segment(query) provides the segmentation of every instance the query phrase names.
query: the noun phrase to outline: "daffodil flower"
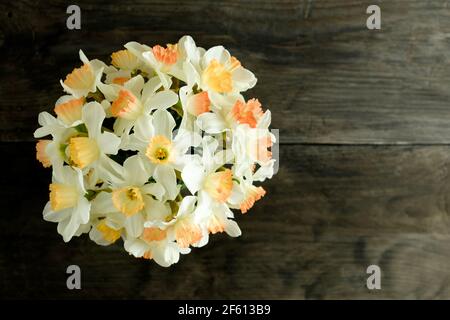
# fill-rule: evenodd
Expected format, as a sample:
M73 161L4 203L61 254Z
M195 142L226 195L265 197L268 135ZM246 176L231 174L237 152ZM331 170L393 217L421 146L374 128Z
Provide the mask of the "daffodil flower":
M36 130L34 134L35 137L42 137L48 135L53 135L57 134L65 129L72 128L82 123L82 109L85 103L85 98L76 98L66 94L58 99L55 104L54 111L57 116L56 118L49 113L44 111L39 114L38 122L42 126Z
M248 212L258 200L265 196L266 192L261 186L255 186L253 182L258 181L261 172L257 174L259 175L255 177L254 167L248 169L245 173L241 174L237 174L235 171L237 167L233 167L235 180L233 187L232 195L228 202L229 207L234 209L238 209L244 214Z
M148 123L142 122L134 128L135 133L133 135L132 144L134 147L146 161L146 166L153 177L157 182L164 186L166 192L164 197L168 200L173 200L179 192L175 170L181 171L184 166L190 159L190 155L186 154L191 146L197 146L200 141L200 137L194 133L182 130L179 131L174 138L173 134L173 130L175 126L175 122L171 114L165 110L156 110L153 115L144 119Z
M85 196L87 192L84 187L83 176L81 170L67 166L54 169L53 181L49 188L50 190L50 200L45 206L43 214L44 220L58 223L57 232L62 235L65 242L68 242L77 232L80 228L80 226L89 222L90 204Z
M115 221L115 228L123 227L129 236L137 237L142 233L144 222L149 219L163 219L170 215L170 206L160 201L164 193L164 188L157 183L152 183L148 182L150 175L145 168L141 158L138 156L133 156L125 160L123 167L115 170L120 171L119 176L111 174L106 177L111 192L100 192L93 201L92 212L98 216L113 217L112 221ZM160 200L154 200L154 196Z
M124 49L115 52L111 54L111 61L112 65L104 67L105 79L105 84L114 84L123 86L124 84L132 78L133 74L143 67L143 64L140 59L136 56L128 49Z
M87 130L87 134L83 136L74 136L69 139L68 150L68 155L70 164L77 168L84 169L90 167L100 168L107 165L111 160L107 155L112 155L117 154L121 139L109 132L102 132L102 124L105 117L105 112L102 106L96 102L90 102L83 107L82 112L82 122L85 126Z
M36 130L33 137L40 138L50 135L52 136L52 140L39 140L36 146L37 158L45 167L50 167L51 165L62 166L65 160L65 156L63 152L61 152L61 147L65 144L70 137L77 134L75 127L82 123L81 117L83 105L84 105L85 101L84 97L78 99L70 95L66 95L59 98L55 104L54 112L55 112L57 116L56 118L47 112L40 112L38 121L41 127Z
M180 100L183 112L183 116L180 125L180 130L184 130L199 134L201 130L197 122L197 117L204 113L208 113L211 109L211 102L209 99L207 92L194 93L191 88L187 86L182 86L179 91Z
M128 252L136 257L143 257L147 259L152 259L161 266L169 266L174 263L178 262L180 253L185 254L190 252L189 246L200 246L206 243L203 239L206 239L203 228L196 219L194 214L196 197L188 196L182 200L176 213L173 218L166 222L159 220L151 220L144 223L145 228L142 234L139 238L132 238L125 240L125 248Z
M191 87L194 83L201 89L208 92L209 97L215 105L220 106L221 101L230 97L232 99L237 94L245 91L251 88L255 85L257 80L253 73L243 67L237 58L233 57L223 46L216 46L207 50L202 56L199 68L185 68Z
M145 67L145 71L150 75L156 74L165 89L169 89L172 84L172 80L169 74L166 73L172 66L176 61L178 57L178 53L176 47L172 47L164 48L160 46L155 46L155 51L158 57L162 61L157 61L157 60L153 53L153 48L133 41L125 44L125 48L128 50L142 62ZM151 53L153 58L151 62L146 56L145 58L144 54Z
M275 137L268 129L251 128L247 125L240 125L233 131L232 148L233 152L236 158L236 174L240 176L245 172L254 166L255 163L266 168L270 165L273 169L272 153L269 149L276 141Z
M74 120L71 124L70 121L64 121L65 117L61 118L57 118L46 112L41 112L38 117L38 121L41 127L35 130L34 135L35 138L42 138L47 136L51 136L52 140L44 139L38 141L36 147L36 158L42 163L44 167L59 167L63 165L66 157L64 153L61 149L67 142L69 138L77 134L77 130L73 127L82 122L80 120ZM81 117L81 110L80 112L80 119ZM62 104L57 104L58 106Z
M155 109L166 109L172 106L178 102L178 98L177 94L170 90L157 91L161 88L161 83L158 77L154 77L150 79L144 84L144 79L140 74L125 82L123 86L114 84L110 85L100 84L99 87L106 97L111 103L110 114L117 119L114 124L114 130L116 134L120 136L124 135L127 136L135 124L147 116Z
M87 97L89 93L95 93L98 83L100 83L103 71L105 67L104 63L98 60L89 60L85 55L81 49L79 52L80 59L84 64L80 67L74 69L71 73L67 75L64 81L60 80L60 82L65 92L70 94L77 98Z
M178 262L181 254L188 254L191 250L188 248L180 248L176 242L168 240L165 232L155 228L145 228L141 238L125 238L124 245L125 250L135 257L138 258L144 258L149 260L153 260L159 265L163 267L168 267Z
M209 234L213 234L225 232L232 237L237 237L241 235L241 231L237 223L233 220L234 216L233 212L229 208L227 204L215 201L211 201L211 198L200 195L198 201L196 212L197 216L203 223L207 232L203 236L202 242L205 244L209 241Z
M200 114L197 119L196 122L199 128L210 134L215 134L227 131L234 131L236 127L242 124L247 124L250 128L267 129L271 121L271 114L269 110L263 111L260 102L256 99L251 99L246 102L240 94L231 99L221 99L221 107L219 108L213 106L211 112L205 112Z
M232 154L227 150L223 150L216 153L216 151L219 145L216 139L210 136L203 137L202 146L202 157L194 157L183 169L181 176L186 186L193 195L199 192L199 198L210 198L218 202L225 203L231 195L233 186L232 171L229 169L218 170L229 161Z
M141 66L141 62L139 58L136 56L130 51L126 49L124 49L115 52L111 54L112 65L117 68L131 72L135 71L137 69Z
M114 243L121 238L122 234L122 227L114 223L114 220L109 217L104 217L106 218L92 219L92 227L89 233L90 239L99 245L106 246L110 245Z
M183 36L177 44L169 44L164 47L159 45L151 47L134 42L130 42L125 45L125 47L156 73L165 89L169 89L172 84L171 75L184 82L188 82L187 78L195 69L194 65L199 65L201 52L196 46L194 40L188 36Z
M182 200L177 211L173 217L169 221L159 220L151 220L144 223L145 227L164 231L168 239L176 242L182 248L187 248L190 246L201 246L203 242L204 231L201 224L201 221L195 213L195 206L198 199L194 196L185 196Z

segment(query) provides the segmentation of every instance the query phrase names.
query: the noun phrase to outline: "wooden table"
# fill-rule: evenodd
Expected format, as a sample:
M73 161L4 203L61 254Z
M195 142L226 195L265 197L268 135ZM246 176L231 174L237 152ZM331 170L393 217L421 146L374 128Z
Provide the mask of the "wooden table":
M242 298L261 299L450 298L450 19L450 1L303 0L195 1L76 1L82 11L82 29L70 31L66 28L67 4L63 1L18 0L0 3L0 152L1 156L0 293L1 298ZM40 111L51 110L62 91L58 81L79 64L77 51L81 48L91 58L108 59L108 53L119 50L124 43L134 40L152 45L173 42L188 33L203 47L223 44L258 76L258 85L246 95L258 97L272 112L274 128L280 128L280 171L267 185L268 194L246 215L237 216L244 235L235 240L219 234L205 247L183 257L180 263L168 269L128 256L120 245L100 248L84 236L65 244L56 232L56 225L43 221L41 211L47 199L50 171L42 169L35 159L33 132L37 126L37 116ZM82 268L82 290L66 289L66 266L76 264ZM382 30L367 30L366 7L379 3L382 13ZM368 290L366 268L372 264L379 265L382 271L381 290Z

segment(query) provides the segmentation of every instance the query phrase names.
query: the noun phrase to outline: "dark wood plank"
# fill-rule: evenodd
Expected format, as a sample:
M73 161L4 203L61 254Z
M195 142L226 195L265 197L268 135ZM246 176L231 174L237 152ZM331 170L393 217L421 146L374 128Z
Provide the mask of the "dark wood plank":
M32 140L32 131L37 125L37 112L51 109L61 92L58 81L79 64L77 54L81 47L89 57L106 58L110 52L117 50L127 41L135 40L151 44L173 42L184 34L190 34L204 47L223 44L258 76L259 84L248 96L256 96L273 111L273 126L281 129L281 142L363 144L450 143L450 109L449 104L450 64L449 17L448 0L429 1L415 0L382 2L382 31L370 31L365 28L366 9L372 0L282 1L204 1L95 1L77 1L82 9L82 31L68 31L65 26L67 2L61 1L39 1L20 0L1 3L2 25L0 29L0 141Z
M42 220L41 210L47 199L50 171L40 168L34 159L34 145L30 143L1 143L1 167L9 169L1 175L2 188L0 230L0 296L10 298L146 298L150 299L199 298L285 299L348 298L450 298L450 251L449 220L450 187L448 174L450 149L444 146L429 147L425 146L281 146L281 169L277 176L266 184L268 194L246 215L238 215L237 219L243 231L243 237L232 239L221 235L215 236L207 246L183 257L179 264L167 269L128 256L119 245L104 248L96 245L83 236L66 245L56 233L56 225ZM77 263L82 269L82 291L70 291L65 288L66 266ZM382 289L376 292L366 289L366 267L376 263L382 268Z

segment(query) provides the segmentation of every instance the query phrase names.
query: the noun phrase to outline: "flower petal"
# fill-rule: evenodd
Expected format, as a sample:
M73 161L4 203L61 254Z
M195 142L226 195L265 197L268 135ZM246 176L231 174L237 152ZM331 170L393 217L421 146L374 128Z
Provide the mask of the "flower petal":
M199 146L202 140L201 136L197 133L190 132L186 130L179 130L176 136L173 141L174 146L180 154L185 154L188 150L191 147L195 147Z
M110 154L114 155L117 154L119 146L121 142L121 139L114 134L109 132L104 132L98 136L97 141L101 151L106 154Z
M155 135L162 135L171 140L172 136L172 132L176 124L175 121L172 116L168 111L164 110L156 110L153 115L153 126L155 131Z
M135 96L141 96L141 92L144 86L145 81L143 77L141 75L137 75L126 82L124 83L124 87L131 91Z
M99 90L101 91L107 100L112 101L116 100L118 96L120 90L120 86L119 86L115 84L104 84L100 82L98 85Z
M225 224L225 231L229 236L233 237L237 237L241 235L242 233L237 223L234 221L230 219L227 219L227 221Z
M37 129L34 133L34 137L36 138L40 138L51 134L57 129L61 127L61 123L53 116L47 112L40 112L38 116L38 122L42 127Z
M142 102L145 104L148 98L150 98L162 85L161 81L159 77L155 76L155 77L150 78L144 86L142 92Z
M158 165L155 169L154 176L155 180L162 185L163 185L166 191L166 196L168 200L173 200L177 196L178 192L176 177L174 169L169 166L165 165Z
M187 196L185 197L184 197L180 204L177 215L177 218L179 218L185 215L193 212L195 208L196 200L197 202L197 197L193 196Z
M198 126L203 130L208 133L211 134L215 134L220 133L224 131L226 127L226 125L225 121L221 118L217 116L217 114L211 112L207 112L202 114L198 116L197 121Z
M245 91L255 86L257 80L254 74L250 71L242 67L238 67L233 73L232 76L235 88L240 92Z
M124 246L125 250L135 257L139 258L143 256L148 249L149 249L147 244L142 240L137 239L133 239L131 240L125 240L124 242Z
M93 214L106 214L116 212L117 210L113 204L112 199L111 193L104 192L100 192L95 198L96 199L92 200L91 210Z
M82 196L76 207L74 209L72 213L72 215L78 217L79 221L79 223L84 224L88 223L90 215L90 209L91 205L89 201L83 196Z
M146 194L150 194L155 196L158 200L161 200L165 193L165 189L164 188L161 184L157 183L148 183L141 187L141 191Z
M65 209L58 211L54 211L51 209L51 205L48 201L44 208L43 213L43 217L45 221L55 222L59 222L70 218L70 213L71 215L72 209L70 208Z
M171 213L170 207L166 204L160 201L156 200L149 196L144 196L144 200L145 204L144 209L146 217L147 220L152 221L164 221Z
M83 107L82 114L82 119L88 130L89 136L90 137L95 139L101 132L101 128L103 121L105 118L105 112L103 108L99 103L95 102L90 102Z
M138 119L135 124L134 131L134 136L139 140L143 142L144 149L147 145L149 141L155 134L155 132L153 124L153 117L151 116L146 114L138 118Z
M138 213L126 218L124 224L128 237L129 236L134 237L138 237L142 234L144 227L144 219L142 215L143 214Z
M68 219L64 220L59 223L58 224L57 230L59 234L63 236L64 243L65 242L67 242L71 240L71 239L75 234L80 225L79 222L78 217L74 215L73 215Z
M159 245L152 250L152 256L153 260L161 266L164 267L168 267L173 264L178 262L179 260L179 251L178 246L174 243L166 243L168 244Z
M206 176L204 168L200 164L196 163L188 163L184 168L181 175L183 180L183 181L188 189L191 193L191 194L195 194L201 188L204 181L205 176Z
M125 180L131 185L136 186L141 186L145 184L149 179L150 175L147 171L142 162L142 158L138 155L134 155L126 159L123 165L124 169Z
M156 94L148 98L145 104L145 107L146 111L150 111L156 109L166 109L174 105L178 102L178 95L174 92L170 90L165 90L163 91L157 92Z
M229 52L222 46L216 46L207 50L204 55L203 58L205 66L206 66L213 60L218 60L216 61L222 64L225 64L230 60L231 56Z
M126 48L139 59L142 61L143 59L144 61L142 54L143 53L146 51L150 51L151 49L149 46L143 45L137 42L131 41L133 42L129 42L123 46Z

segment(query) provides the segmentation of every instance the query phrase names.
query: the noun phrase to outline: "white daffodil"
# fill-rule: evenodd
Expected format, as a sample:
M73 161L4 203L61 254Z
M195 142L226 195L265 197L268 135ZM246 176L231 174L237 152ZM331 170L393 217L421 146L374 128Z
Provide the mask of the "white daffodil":
M75 68L71 73L67 75L65 81L59 80L65 92L70 94L77 98L86 97L89 93L93 93L96 91L98 83L100 83L103 71L105 67L104 63L98 60L89 60L81 50L79 52L80 59L84 64L79 68Z
M132 156L125 160L123 167L114 169L119 172L119 177L112 173L105 179L111 192L100 192L93 201L93 205L92 212L101 217L114 217L115 226L109 225L117 230L123 227L127 235L133 237L137 237L142 233L145 221L149 219L164 219L171 214L169 205L153 198L162 199L164 192L164 188L157 183L152 183L148 182L150 176L142 163L142 159L138 156Z
M81 124L81 111L85 100L83 97L78 99L72 96L66 95L59 98L55 104L54 112L55 112L57 116L56 118L47 112L41 112L39 115L38 121L41 126L34 133L34 138L41 138L50 135L52 136L52 140L41 140L36 144L37 158L45 167L49 167L52 165L62 165L65 159L65 155L61 148L64 143L72 136L78 134L74 127Z
M140 155L146 160L146 166L153 177L157 182L164 186L166 191L165 195L165 199L173 201L179 192L175 170L182 171L183 166L191 159L190 155L186 154L190 147L196 147L200 141L200 136L194 133L182 130L178 131L175 137L172 132L175 126L175 121L170 113L165 110L156 110L153 115L148 117L143 121L136 125L132 139L132 143L134 150L139 151Z
M38 121L41 126L34 133L34 137L43 137L49 135L60 135L65 129L72 128L82 123L81 117L85 99L81 98L78 99L71 96L66 95L59 98L55 104L54 112L56 113L57 117L55 117L49 113L44 111L39 114Z
M156 74L165 89L169 89L173 83L170 75L165 72L171 69L178 59L178 51L176 45L169 45L165 48L161 46L150 47L136 42L129 42L124 46L146 66L145 72L150 75Z
M262 187L253 185L254 181L260 181L258 180L261 173L259 173L255 180L255 174L253 171L254 167L250 168L245 172L241 175L236 173L236 166L233 167L234 173L235 181L234 181L232 194L228 202L230 208L236 209L240 209L241 213L245 214L248 210L252 208L256 201L260 200L266 193L266 192Z
M197 47L194 40L189 36L183 36L178 43L178 48L183 62L183 66L182 66L184 74L180 79L186 83L188 87L192 88L200 82L199 75L202 69L201 68L202 58L206 52L204 48Z
M121 70L132 72L141 67L142 64L140 59L130 51L126 49L124 49L115 52L111 54L112 65L117 68Z
M152 259L159 265L163 267L167 267L178 262L179 260L180 254L188 254L191 250L188 248L180 248L176 242L168 240L165 232L155 228L144 228L143 235L139 238L133 238L125 239L124 244L125 250L135 257L138 258Z
M105 155L112 154L112 155L117 154L120 140L117 136L109 132L102 132L102 124L105 117L105 112L102 106L96 102L90 102L83 107L82 112L82 122L85 126L88 134L70 137L67 149L70 164L78 168L83 169L89 167L96 167L100 168L108 164L111 160Z
M89 220L90 204L86 197L86 191L84 187L83 176L81 170L77 169L73 169L68 166L55 168L53 172L53 181L50 187L50 200L46 205L44 209L43 216L45 220L58 223L57 232L62 235L65 242L68 242L79 230L82 225L87 224Z
M44 139L40 139L36 144L36 159L41 163L44 168L47 168L52 166L52 162L50 154L53 153L48 151L47 152L47 148L52 142L53 144L52 140ZM63 159L62 158L61 161L61 165L63 161Z
M36 145L36 157L41 162L44 167L51 167L49 166L59 167L63 165L66 158L64 151L64 147L70 137L74 136L79 132L71 126L78 124L79 123L77 119L73 123L67 124L71 121L64 121L65 117L56 118L47 112L41 112L38 117L38 121L41 126L34 133L34 138L40 138L48 136L51 136L52 140L45 139L39 140Z
M68 95L66 95L61 97L56 101L54 111L58 118L65 126L70 127L78 126L81 122L82 109L85 103L85 97L78 98Z
M122 227L117 225L112 218L108 216L109 217L95 219L92 223L92 228L90 229L89 236L92 241L99 245L106 246L110 245L114 243L121 238L122 232Z
M209 234L213 234L225 232L232 237L237 237L241 235L241 231L237 223L233 220L234 216L233 212L229 208L227 204L220 202L214 201L209 197L205 197L202 193L199 197L196 212L197 217L203 224L207 232L203 235L202 243L205 244L209 241Z
M233 186L232 173L231 169L221 169L223 165L231 160L232 154L229 150L222 150L216 153L216 151L219 145L216 139L210 136L205 136L202 142L202 157L194 157L190 163L186 164L181 174L183 181L192 194L199 192L199 198L209 197L218 202L225 203L231 195Z
M141 44L137 42L133 41L132 41L125 44L124 47L132 54L141 62L141 67L140 69L149 74L149 75L153 73L154 70L151 68L149 68L147 63L145 63L145 58L144 60L143 54L144 52L151 51L153 49L151 47L144 44Z
M114 130L116 134L120 136L124 135L127 136L134 125L142 119L149 115L154 109L166 109L172 106L178 102L178 98L177 94L170 90L157 91L161 88L161 83L158 77L154 77L145 82L143 76L139 75L127 81L122 86L118 85L108 85L100 84L99 87L104 94L107 100L111 102L111 106L110 111L113 116L117 118L114 124Z
M214 104L220 107L220 103L224 99L232 98L237 94L245 91L251 88L256 84L257 80L253 73L242 67L241 63L234 57L222 46L216 46L207 50L202 56L199 68L185 68L190 85L196 84L202 91L207 91L210 99Z
M188 36L184 36L177 42L177 52L178 56L177 63L174 67L171 68L168 73L178 79L186 83L191 88L195 83L195 79L191 76L197 74L198 70L200 70L201 59L205 52L204 48L197 47L195 42L192 37Z
M274 167L276 159L271 159L269 162L260 166L253 175L253 180L256 181L262 182L266 180L267 179L271 179L273 176L275 172L273 171L275 171Z
M202 58L202 63L201 88L207 91L211 91L215 93L227 94L233 92L243 92L253 87L257 81L253 73L243 67L239 61L234 57L222 46L218 46L210 48L206 51Z
M275 137L268 129L251 128L246 124L237 126L233 133L232 145L232 149L236 159L236 167L235 171L238 176L242 176L246 171L253 167L255 163L266 168L269 166L274 167L271 163L272 157L272 152L269 150L276 141Z
M201 221L195 213L195 206L198 199L194 196L187 196L182 199L177 211L170 220L166 221L162 220L152 220L148 221L144 224L145 228L142 238L145 241L150 245L155 235L159 235L158 241L164 240L169 242L176 241L177 245L181 248L187 249L191 246L200 247L207 243L204 242L206 231L201 224Z
M132 72L128 70L124 70L118 69L113 66L106 66L104 70L104 74L106 75L104 83L110 85L112 84L121 85L128 81L132 78ZM101 90L100 86L99 89Z
M271 114L269 110L263 111L260 102L256 99L251 99L246 102L240 94L231 99L221 99L221 108L213 107L211 112L201 113L197 119L197 124L201 129L210 134L215 134L226 131L233 131L238 126L242 124L246 124L251 128L267 129L271 120Z
M197 117L202 114L210 111L211 107L211 103L208 97L207 92L194 93L188 86L182 86L179 91L180 100L183 112L183 116L180 125L180 130L184 130L199 134L201 130L197 123Z
M200 64L201 55L203 51L199 48L197 48L193 39L189 36L184 36L179 40L177 44L167 44L166 47L158 45L151 47L134 42L130 42L125 45L126 48L136 56L156 73L165 89L169 89L172 84L171 75L184 82L189 82L188 77L194 74Z
M112 66L105 66L104 72L106 76L105 83L108 84L114 84L123 86L125 83L131 79L133 74L138 70L142 68L143 66L141 59L136 56L128 49L124 49L115 52L111 54L111 58Z
M190 252L189 246L197 244L202 240L203 234L201 226L197 224L194 220L193 212L196 200L195 197L185 197L182 201L176 214L168 223L161 220L151 220L146 222L142 235L138 238L134 238L126 239L124 245L126 250L135 257L142 257L148 259L152 259L161 266L167 267L178 262L180 253L185 254Z

